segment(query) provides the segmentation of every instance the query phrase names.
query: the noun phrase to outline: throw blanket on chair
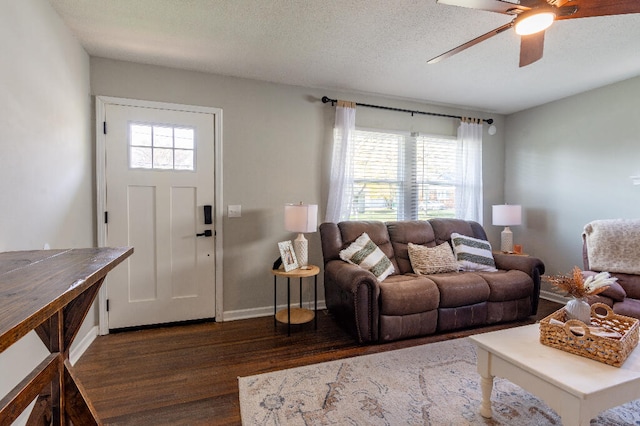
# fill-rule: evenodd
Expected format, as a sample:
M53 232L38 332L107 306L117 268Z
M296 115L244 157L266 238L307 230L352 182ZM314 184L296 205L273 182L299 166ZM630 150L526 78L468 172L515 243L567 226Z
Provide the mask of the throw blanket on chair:
M640 274L640 219L614 219L610 220L597 220L585 225L583 236L586 243L590 269L596 271L603 271L633 274Z

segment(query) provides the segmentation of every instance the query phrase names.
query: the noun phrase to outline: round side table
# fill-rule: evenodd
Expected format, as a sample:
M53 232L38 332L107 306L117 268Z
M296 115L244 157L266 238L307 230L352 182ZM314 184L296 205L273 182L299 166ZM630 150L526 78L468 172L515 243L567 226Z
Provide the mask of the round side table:
M274 327L277 327L277 321L287 324L287 335L290 336L291 324L302 324L314 320L314 325L317 330L317 277L320 271L320 267L313 265L308 265L306 270L300 268L286 272L284 269L270 270L274 276ZM314 311L302 308L302 278L314 277ZM287 277L287 309L277 310L277 277ZM300 292L300 308L291 308L291 301L290 290L291 278L299 278Z

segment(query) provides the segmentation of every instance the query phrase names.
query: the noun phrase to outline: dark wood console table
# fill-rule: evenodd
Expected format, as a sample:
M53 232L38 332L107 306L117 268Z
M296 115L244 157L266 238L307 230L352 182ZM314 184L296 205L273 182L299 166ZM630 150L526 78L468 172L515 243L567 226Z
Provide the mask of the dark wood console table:
M45 359L0 401L0 425L10 425L37 397L37 401L27 423L38 425L83 425L102 424L69 362L69 349L108 272L133 253L133 248L92 248L82 249L8 252L0 253L0 354L33 329L51 353Z

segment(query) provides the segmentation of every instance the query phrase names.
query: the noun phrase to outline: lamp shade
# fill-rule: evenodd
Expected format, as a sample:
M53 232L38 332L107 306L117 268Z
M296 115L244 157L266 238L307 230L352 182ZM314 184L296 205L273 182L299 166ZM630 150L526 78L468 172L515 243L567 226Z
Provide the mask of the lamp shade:
M305 233L316 232L317 228L317 213L318 205L301 204L285 204L285 213L284 217L285 223L285 229L290 232Z
M522 223L521 214L521 210L522 210L520 205L493 205L492 208L492 215L493 225L504 226L520 225Z

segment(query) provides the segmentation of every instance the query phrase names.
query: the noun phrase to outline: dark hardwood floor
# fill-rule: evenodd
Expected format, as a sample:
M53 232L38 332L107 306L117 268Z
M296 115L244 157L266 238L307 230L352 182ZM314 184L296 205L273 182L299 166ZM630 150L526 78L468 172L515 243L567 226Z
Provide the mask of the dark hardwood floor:
M237 378L257 374L359 355L374 353L467 336L475 333L505 328L505 325L472 329L385 344L360 346L335 323L326 310L318 313L318 329L314 330L313 323L292 327L291 337L287 337L285 325L279 324L275 330L273 316L220 323L207 323L159 328L99 336L76 364L76 371L100 417L106 424L129 425L233 425L241 424L238 394ZM561 305L541 299L538 315L530 320L507 324L513 326L532 323L559 309Z

